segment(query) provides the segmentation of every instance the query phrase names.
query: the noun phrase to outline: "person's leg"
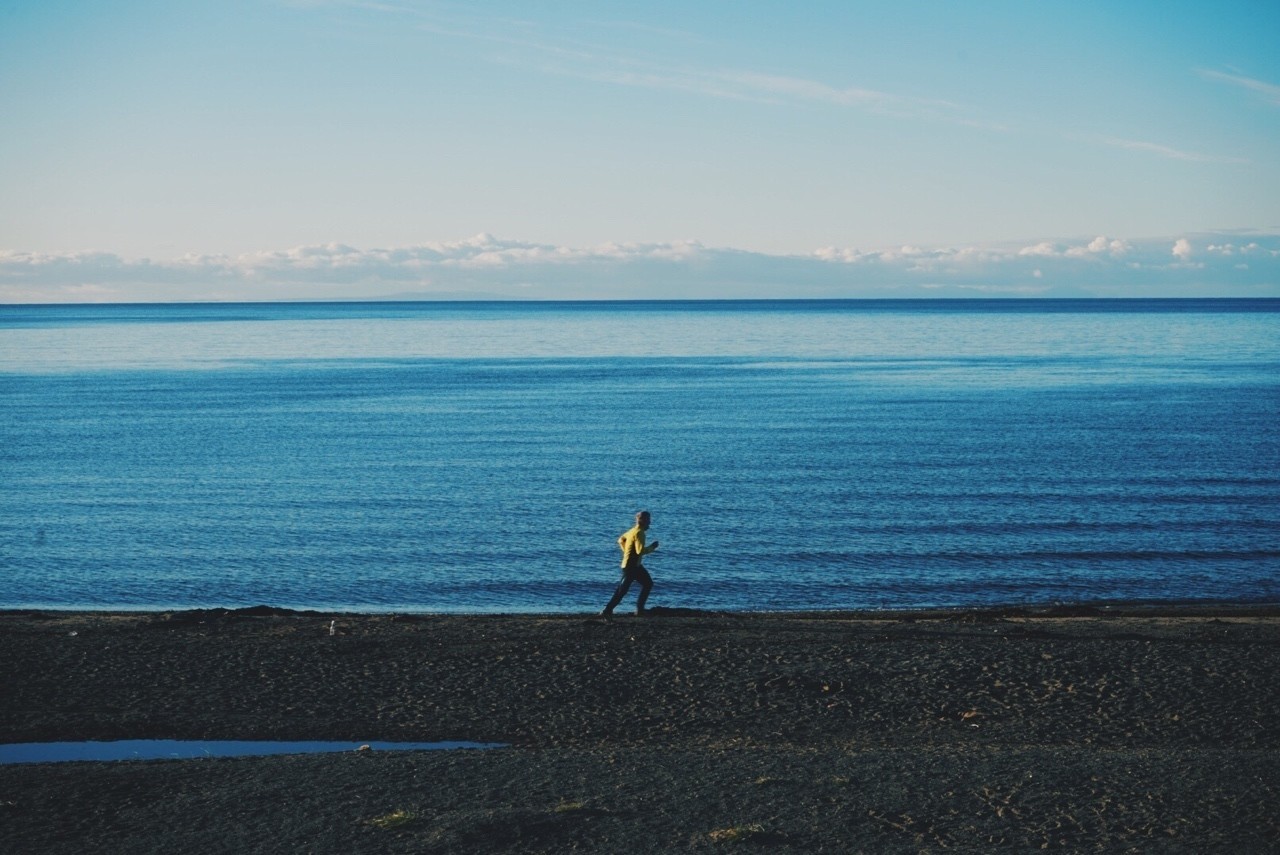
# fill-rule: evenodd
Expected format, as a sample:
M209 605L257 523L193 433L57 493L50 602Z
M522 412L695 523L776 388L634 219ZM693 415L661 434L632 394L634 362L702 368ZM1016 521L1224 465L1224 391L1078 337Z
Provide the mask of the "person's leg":
M653 581L650 575L645 568L640 567L634 577L641 583L641 590L638 597L636 611L638 615L644 613L646 602L653 586Z
M610 615L629 590L634 579L633 575L628 572L624 572L620 581L611 599L603 611L603 614Z

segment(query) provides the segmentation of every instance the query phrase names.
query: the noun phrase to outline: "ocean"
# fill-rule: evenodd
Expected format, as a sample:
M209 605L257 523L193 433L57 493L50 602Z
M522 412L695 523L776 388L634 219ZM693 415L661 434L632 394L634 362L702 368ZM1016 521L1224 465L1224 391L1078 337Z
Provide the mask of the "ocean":
M640 508L653 513L652 606L733 610L869 609L1103 602L1280 601L1280 300L524 302L0 306L0 608L160 609L251 606L382 612L596 612L618 580L617 538Z

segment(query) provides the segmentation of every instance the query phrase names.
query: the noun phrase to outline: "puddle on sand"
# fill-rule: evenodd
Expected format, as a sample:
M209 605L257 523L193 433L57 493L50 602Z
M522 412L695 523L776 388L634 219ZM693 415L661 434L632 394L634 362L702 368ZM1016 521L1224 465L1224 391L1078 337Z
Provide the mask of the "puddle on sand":
M182 759L324 753L356 752L361 750L384 751L403 751L485 749L505 747L505 743L483 743L459 741L415 743L320 741L231 741L169 740L122 740L99 742L63 742L0 744L0 764L89 761Z

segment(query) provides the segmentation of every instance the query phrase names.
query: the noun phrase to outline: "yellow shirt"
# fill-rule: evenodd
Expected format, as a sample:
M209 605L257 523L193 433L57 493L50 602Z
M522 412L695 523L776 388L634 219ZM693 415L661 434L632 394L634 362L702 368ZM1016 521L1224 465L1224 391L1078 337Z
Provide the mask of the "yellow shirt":
M634 563L638 564L641 556L651 553L654 549L645 545L645 530L636 525L618 538L618 544L622 551L622 558L621 567L625 569Z

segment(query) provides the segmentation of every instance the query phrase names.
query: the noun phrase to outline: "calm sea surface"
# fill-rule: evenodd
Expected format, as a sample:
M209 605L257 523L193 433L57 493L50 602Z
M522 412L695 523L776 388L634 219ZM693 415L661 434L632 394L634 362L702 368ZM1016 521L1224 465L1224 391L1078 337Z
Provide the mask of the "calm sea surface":
M0 607L155 608L256 605L383 611L597 611L617 580L616 538L640 507L653 511L653 605L744 610L1151 600L1280 601L1280 301L852 302L0 306Z

